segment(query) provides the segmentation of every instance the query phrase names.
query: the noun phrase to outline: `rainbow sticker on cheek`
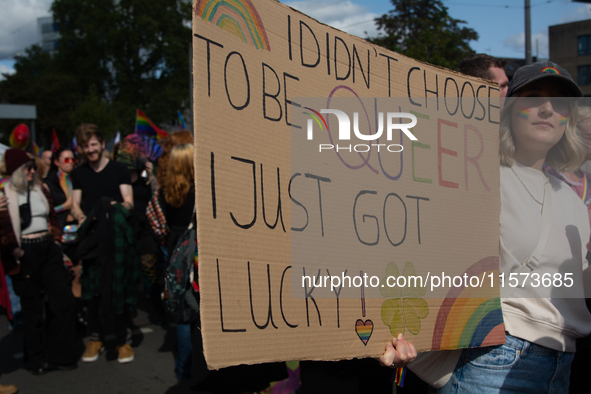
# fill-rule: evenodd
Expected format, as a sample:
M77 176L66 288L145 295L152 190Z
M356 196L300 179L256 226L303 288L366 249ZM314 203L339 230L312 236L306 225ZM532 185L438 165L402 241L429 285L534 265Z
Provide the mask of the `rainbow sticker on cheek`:
M559 120L559 125L562 126L566 125L568 121L568 117L566 117L562 115L560 115Z
M531 109L521 106L517 106L517 116L525 120L526 120L529 118Z

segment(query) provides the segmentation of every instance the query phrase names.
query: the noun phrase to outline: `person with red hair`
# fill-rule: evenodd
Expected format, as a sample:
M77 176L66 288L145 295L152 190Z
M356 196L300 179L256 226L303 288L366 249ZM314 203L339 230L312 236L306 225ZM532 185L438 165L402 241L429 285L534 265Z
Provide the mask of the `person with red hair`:
M167 244L168 257L172 256L174 250L179 240L189 226L195 215L195 192L193 158L193 144L186 143L175 146L170 153L167 168L167 175L159 196L159 200L170 231ZM175 372L178 379L182 380L190 377L191 354L192 350L191 329L191 323L197 319L197 313L192 313L193 317L188 321L177 321L177 353L175 359Z
M163 149L163 154L159 157L157 165L157 180L160 187L164 186L166 182L169 157L173 148L178 145L183 144L193 144L193 135L188 131L184 130L180 130L172 133L167 137L159 142Z

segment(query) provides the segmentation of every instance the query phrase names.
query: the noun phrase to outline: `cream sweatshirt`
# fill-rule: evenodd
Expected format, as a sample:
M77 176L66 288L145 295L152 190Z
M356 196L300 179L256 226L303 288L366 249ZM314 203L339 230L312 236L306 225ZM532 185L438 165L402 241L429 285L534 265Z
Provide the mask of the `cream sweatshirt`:
M516 270L530 255L537 245L540 236L541 206L534 199L542 202L544 198L544 184L548 180L552 187L551 222L550 233L537 268L529 273L553 278L552 286L545 286L542 282L536 287L537 282L529 278L523 287L515 287L507 298L502 298L502 305L505 328L509 334L558 351L575 352L575 339L588 335L591 331L591 317L585 305L585 294L583 272L588 266L585 256L590 230L586 206L570 187L556 178L517 163L512 167L500 166L501 195L500 240L500 272L505 273L505 285L501 295L506 297L509 289L508 275ZM572 287L565 287L571 282L565 279L565 273L574 280ZM562 285L554 281L555 273L562 279Z
M541 206L534 199L542 202L544 198L544 184L548 181L552 184L551 229L537 269L531 272L539 275L560 273L564 280L566 273L572 273L573 286L559 289L541 286L535 287L535 282L528 280L523 288L514 288L508 297L501 299L505 329L511 335L558 351L575 352L575 339L588 335L591 331L591 317L585 305L585 295L591 298L591 269L585 259L586 245L590 238L590 229L586 206L570 187L555 177L516 163L513 168L500 166L501 201L502 205L500 220L500 272L505 274L505 286L501 293L506 295L509 288L508 276L529 257L536 247L540 238ZM462 353L462 349L421 353L408 367L422 379L438 389L447 383ZM566 296L570 298L556 298Z

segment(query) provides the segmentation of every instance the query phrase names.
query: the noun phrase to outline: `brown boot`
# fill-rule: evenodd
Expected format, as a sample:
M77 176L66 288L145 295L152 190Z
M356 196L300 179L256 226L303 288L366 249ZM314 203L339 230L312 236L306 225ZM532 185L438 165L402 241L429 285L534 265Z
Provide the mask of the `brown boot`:
M0 394L13 394L18 392L18 388L16 386L12 385L4 385L0 383Z

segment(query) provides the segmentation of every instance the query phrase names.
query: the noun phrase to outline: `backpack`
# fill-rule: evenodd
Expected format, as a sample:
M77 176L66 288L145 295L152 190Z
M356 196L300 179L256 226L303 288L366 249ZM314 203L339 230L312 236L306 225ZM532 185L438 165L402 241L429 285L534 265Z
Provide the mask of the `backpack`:
M195 295L192 284L195 273L194 265L196 252L196 232L192 222L188 228L179 239L172 253L167 267L165 273L165 286L163 295L163 299L166 309L170 314L174 322L179 323L187 323L196 319L199 312L198 296Z

